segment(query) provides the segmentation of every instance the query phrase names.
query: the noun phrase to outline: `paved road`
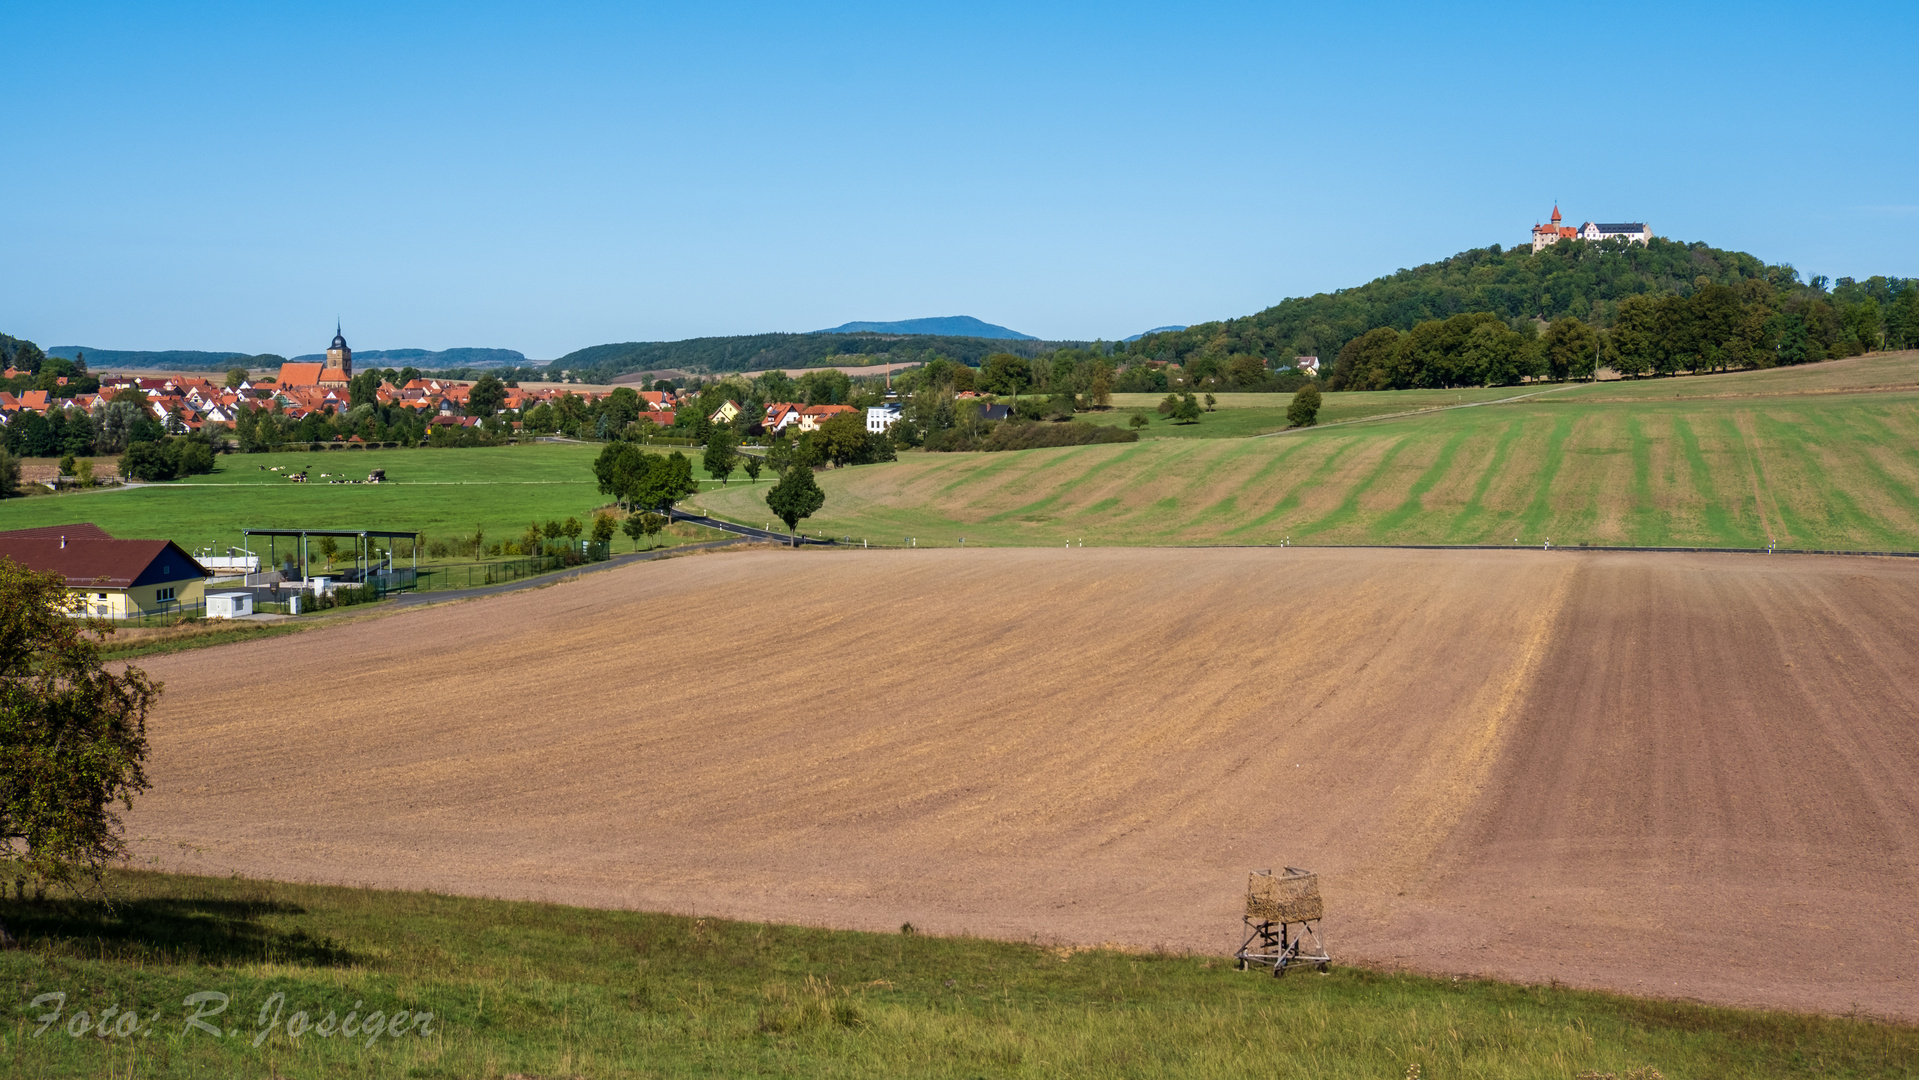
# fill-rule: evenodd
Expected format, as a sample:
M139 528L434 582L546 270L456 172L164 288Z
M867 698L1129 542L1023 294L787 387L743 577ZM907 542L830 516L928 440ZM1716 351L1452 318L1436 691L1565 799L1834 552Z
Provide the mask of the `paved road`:
M744 537L771 541L791 545L793 541L792 535L762 529L689 513L673 508L668 511L672 520L690 522ZM803 535L799 537L800 544L821 545L838 545L836 540L807 537Z
M1313 430L1323 430L1330 427L1374 422L1424 414L1508 403L1593 384L1587 383L1572 383L1555 386L1549 389L1527 393L1499 399L1382 414L1320 424L1310 428L1288 428L1245 437L1256 439L1288 435Z

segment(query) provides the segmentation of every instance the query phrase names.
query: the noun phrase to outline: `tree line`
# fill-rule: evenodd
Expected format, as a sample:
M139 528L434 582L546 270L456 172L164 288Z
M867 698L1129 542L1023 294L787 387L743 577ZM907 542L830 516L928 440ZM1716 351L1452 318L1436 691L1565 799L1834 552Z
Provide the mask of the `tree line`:
M1610 328L1598 329L1569 314L1549 323L1542 334L1532 319L1511 323L1488 311L1420 322L1404 333L1392 327L1378 327L1348 342L1340 351L1328 385L1335 391L1514 385L1527 380L1587 379L1602 365L1629 377L1793 365L1858 354L1870 348L1919 347L1919 289L1914 283L1874 279L1864 284L1844 280L1828 294L1822 281L1782 290L1756 278L1724 286L1701 276L1687 292L1629 296L1619 304Z
M923 362L939 354L976 367L991 353L1003 351L1034 357L1068 343L942 336L859 333L794 334L778 333L689 339L675 342L629 342L591 346L567 354L549 364L545 378L556 378L561 371L589 382L606 382L619 375L642 371L697 371L721 374L830 365L858 366L864 364Z

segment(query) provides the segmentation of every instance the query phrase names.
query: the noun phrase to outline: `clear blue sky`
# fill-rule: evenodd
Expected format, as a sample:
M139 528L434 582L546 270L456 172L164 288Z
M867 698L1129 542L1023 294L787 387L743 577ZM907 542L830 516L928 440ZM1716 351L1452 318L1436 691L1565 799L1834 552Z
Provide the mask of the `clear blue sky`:
M0 330L48 345L305 353L323 348L338 313L355 348L506 346L543 360L594 343L827 327L844 321L968 314L1048 338L1118 337L1155 326L1240 315L1494 242L1517 243L1557 198L1570 220L1647 220L1658 233L1794 263L1805 274L1919 276L1918 6L1909 3L1464 6L1432 4L542 4L5 4L0 12L9 70L0 93Z

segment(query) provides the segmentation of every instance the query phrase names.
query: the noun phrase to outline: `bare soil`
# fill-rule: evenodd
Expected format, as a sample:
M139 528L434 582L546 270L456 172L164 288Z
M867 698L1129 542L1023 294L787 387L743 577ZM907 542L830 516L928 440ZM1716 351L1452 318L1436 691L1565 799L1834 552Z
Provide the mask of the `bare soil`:
M168 689L151 726L153 788L127 820L139 856L174 870L435 890L817 924L1227 952L1236 946L1246 871L1289 864L1322 873L1328 942L1338 959L1743 1004L1919 1019L1919 732L1919 562L1854 558L1507 551L1087 549L740 553L615 570L571 584L142 662Z

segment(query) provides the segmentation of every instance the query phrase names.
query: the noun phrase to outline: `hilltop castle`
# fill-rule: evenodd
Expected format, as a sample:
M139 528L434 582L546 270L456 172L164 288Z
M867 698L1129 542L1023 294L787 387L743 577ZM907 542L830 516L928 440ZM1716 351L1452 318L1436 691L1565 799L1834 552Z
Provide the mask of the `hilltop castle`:
M1646 223L1599 223L1587 222L1576 228L1563 226L1559 208L1555 205L1548 225L1535 224L1532 231L1532 251L1536 253L1559 241L1575 239L1593 241L1621 237L1631 242L1646 245L1652 235Z

